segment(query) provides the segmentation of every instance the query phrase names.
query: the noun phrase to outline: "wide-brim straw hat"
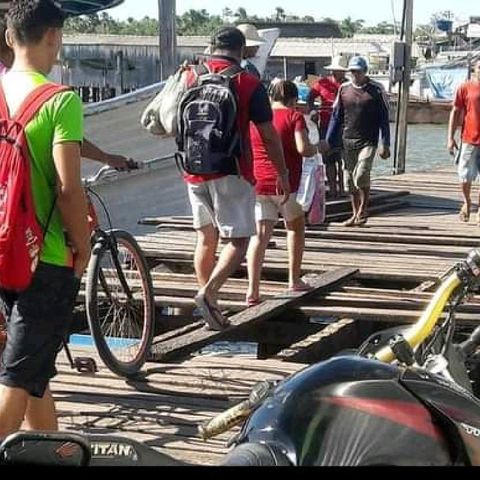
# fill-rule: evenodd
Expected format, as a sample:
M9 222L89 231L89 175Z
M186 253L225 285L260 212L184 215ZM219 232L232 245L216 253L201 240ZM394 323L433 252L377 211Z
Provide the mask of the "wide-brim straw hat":
M332 60L332 64L325 67L323 67L327 70L332 71L348 71L348 60L346 57L342 56L335 56Z
M248 24L243 24L236 26L244 35L246 39L246 47L254 47L259 46L265 43L265 39L264 39L259 35L258 31L254 25Z

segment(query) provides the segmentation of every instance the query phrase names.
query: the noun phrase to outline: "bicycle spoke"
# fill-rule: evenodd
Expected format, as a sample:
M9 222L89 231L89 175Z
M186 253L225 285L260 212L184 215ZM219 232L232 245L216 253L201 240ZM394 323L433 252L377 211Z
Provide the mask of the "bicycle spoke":
M97 309L101 332L112 355L120 362L127 363L135 361L142 353L145 343L145 335L148 335L145 323L145 315L151 315L146 302L149 294L142 271L135 257L119 239L117 249L107 250L102 258L97 291L100 295L98 299ZM116 261L112 256L116 251Z

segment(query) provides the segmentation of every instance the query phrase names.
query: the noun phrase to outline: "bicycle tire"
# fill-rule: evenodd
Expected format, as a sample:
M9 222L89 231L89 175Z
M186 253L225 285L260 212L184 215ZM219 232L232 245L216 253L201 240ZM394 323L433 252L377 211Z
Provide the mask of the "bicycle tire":
M106 240L101 241L94 247L87 274L86 299L87 318L92 336L100 357L108 368L114 373L122 377L131 377L136 375L141 369L145 363L151 346L154 333L155 313L155 307L153 286L150 271L144 256L138 244L132 235L127 232L119 230L106 232ZM140 286L143 292L143 320L141 337L137 339L132 336L132 331L138 326L135 318L131 325L126 325L126 315L120 323L130 329L127 336L114 336L111 332L115 321L115 312L109 325L110 333L106 331L109 313L115 306L133 314L138 310L133 298L129 299L112 300L113 296L107 281L116 275L125 296L125 292L118 271L118 267L106 270L104 265L109 255L114 265L114 254L118 259L117 246L126 250L139 268ZM119 357L120 350L124 351L132 349L134 342L138 352L131 359L125 360ZM111 303L106 316L101 318L107 303ZM123 275L128 282L125 267L118 264L122 269ZM116 349L112 344L115 340L118 343ZM106 280L105 271L111 272ZM138 344L133 341L139 340ZM103 293L103 297L98 293Z

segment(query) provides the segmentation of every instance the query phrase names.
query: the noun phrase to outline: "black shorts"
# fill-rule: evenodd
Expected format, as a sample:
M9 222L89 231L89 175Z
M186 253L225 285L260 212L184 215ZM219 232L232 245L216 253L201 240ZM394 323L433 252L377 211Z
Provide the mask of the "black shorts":
M23 389L32 397L43 398L50 381L57 373L55 366L56 358L65 340L68 336L73 314L74 303L80 287L80 281L75 277L72 269L40 263L28 290L19 294L0 291L0 299L3 308L7 313L7 340L0 364L0 384L8 387Z

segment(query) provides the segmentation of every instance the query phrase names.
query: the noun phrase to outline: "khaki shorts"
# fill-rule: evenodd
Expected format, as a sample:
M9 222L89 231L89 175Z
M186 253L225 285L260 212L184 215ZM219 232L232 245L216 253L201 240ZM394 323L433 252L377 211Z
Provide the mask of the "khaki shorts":
M257 222L268 221L277 222L280 213L287 223L292 222L305 215L301 206L296 200L297 194L291 194L288 201L285 205L281 205L284 196L257 196L256 209L255 207L256 220Z
M228 239L250 238L256 234L255 211L255 188L244 179L237 176L227 176L219 179L213 180L199 184L188 184L188 191L193 213L194 227L197 231L213 224L219 231L221 238Z
M345 188L348 192L352 193L360 189L365 189L371 187L371 173L377 149L376 147L370 146L357 150L345 150L344 154Z
M465 184L475 182L479 176L480 158L480 146L476 146L467 144L463 144L461 150L459 154L459 158L458 173L460 181Z

